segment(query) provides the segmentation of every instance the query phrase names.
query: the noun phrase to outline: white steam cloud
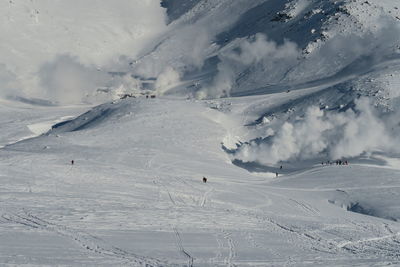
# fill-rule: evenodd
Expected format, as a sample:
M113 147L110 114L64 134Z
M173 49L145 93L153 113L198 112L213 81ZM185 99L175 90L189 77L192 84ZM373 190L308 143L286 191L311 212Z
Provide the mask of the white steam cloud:
M172 86L177 84L180 80L180 74L171 67L168 66L158 77L155 83L155 87L157 94L162 95L172 87Z
M269 41L266 35L260 33L255 35L253 39L240 39L236 40L236 45L230 47L219 55L221 61L218 65L218 73L210 86L205 88L197 93L197 97L201 99L206 98L215 98L228 96L235 85L235 80L240 72L253 65L258 65L265 71L264 76L269 75L273 76L277 69L280 73L295 62L299 54L299 50L296 44L287 40L286 39L282 45L278 45L275 41Z
M137 62L134 66L134 73L145 78L150 78L157 77L171 67L182 76L185 72L198 70L202 68L206 59L219 47L211 44L215 34L205 26L193 25L186 25L173 34L175 35L168 39L164 40L163 45L159 47L154 51Z
M234 155L235 158L244 162L256 162L267 165L274 165L281 161L296 160L302 160L314 158L324 158L328 157L333 160L338 159L358 156L366 152L370 152L383 150L390 151L392 150L391 144L395 142L394 137L389 135L384 122L380 120L371 106L368 99L363 98L356 101L356 111L349 110L343 113L336 113L332 114L323 112L317 107L310 107L307 111L304 117L292 123L286 122L277 130L265 141L258 143L253 141L248 144L242 145Z
M7 65L0 68L0 91L2 96L10 94L27 98L40 98L62 103L78 103L88 101L87 94L93 94L93 90L105 82L104 75L96 73L97 68L113 71L118 67L122 56L133 58L137 56L162 32L166 31L166 10L161 7L159 0L126 0L104 1L93 0L77 1L42 1L0 1L0 16L4 18L0 26L0 31L2 38L0 45L0 65ZM18 87L11 83L9 78L4 77L7 73L4 69L14 73L18 80Z
M138 80L133 77L129 74L124 74L126 75L114 77L110 82L108 88L111 88L111 98L113 99L117 99L122 97L125 95L129 95L138 94L142 88L142 82Z
M89 96L99 87L106 83L109 78L108 75L98 70L92 66L85 66L79 62L78 58L67 55L58 56L54 61L43 65L39 72L40 82L45 91L45 94L51 99L61 104L67 104L78 103L85 100L89 101Z
M14 73L7 69L6 65L2 64L0 64L0 96L2 97L6 97L14 95L16 90L18 90L19 86L16 75Z

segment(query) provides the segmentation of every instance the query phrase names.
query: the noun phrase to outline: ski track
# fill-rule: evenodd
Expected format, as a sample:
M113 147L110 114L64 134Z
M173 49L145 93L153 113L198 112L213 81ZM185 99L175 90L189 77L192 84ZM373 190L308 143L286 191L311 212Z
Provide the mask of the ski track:
M228 246L228 255L225 257L224 262L228 267L235 267L236 265L233 261L236 256L237 256L236 247L234 240L232 238L232 233L222 230L223 236Z
M200 206L202 207L206 206L205 205L208 201L209 196L214 190L213 186L212 188L211 186L210 189L205 192L202 199Z
M156 184L162 187L166 191L170 201L173 205L174 206L178 205L177 204L173 197L172 196L167 186L163 183L159 177L156 177L155 184Z
M187 266L189 267L193 267L194 265L194 259L184 248L182 244L182 240L179 232L176 227L173 228L175 235L176 239L176 243L180 252L184 257L188 258L188 262Z
M319 214L319 210L313 207L309 204L305 202L297 200L290 198L289 200L294 203L303 210L310 215L317 215Z
M215 238L218 246L216 252L215 256L209 260L210 264L212 264L216 265L217 263L221 263L224 261L223 256L223 250L224 246L223 241L220 235L221 234L217 232L216 234L215 232Z
M111 257L122 261L123 265L152 267L163 266L168 264L159 260L134 254L109 244L97 237L85 232L72 229L65 226L55 224L40 218L28 212L24 211L20 213L7 212L0 215L4 222L22 225L26 227L49 232L71 239L84 249L91 253L95 253L105 257Z
M387 223L384 223L380 226L368 223L359 223L351 221L348 223L351 224L363 233L363 235L371 235L372 232L374 236L366 238L362 238L358 239L350 236L347 240L337 243L337 247L343 250L353 254L371 257L372 256L386 258L390 258L396 262L399 262L400 258L400 232L396 232L391 229Z
M281 223L274 219L265 216L259 215L259 218L270 226L272 226L278 234L282 235L282 238L299 249L304 251L308 251L312 250L332 254L337 254L339 249L328 240L326 240L316 235L307 229L303 229Z

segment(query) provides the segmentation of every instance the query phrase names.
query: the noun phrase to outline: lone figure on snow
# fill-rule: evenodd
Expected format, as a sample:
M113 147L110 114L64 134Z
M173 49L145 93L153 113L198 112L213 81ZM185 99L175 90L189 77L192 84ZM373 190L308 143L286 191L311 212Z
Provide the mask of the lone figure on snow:
M71 160L71 165L74 165L74 160Z
M205 177L203 177L203 182L206 183L207 182L207 178Z

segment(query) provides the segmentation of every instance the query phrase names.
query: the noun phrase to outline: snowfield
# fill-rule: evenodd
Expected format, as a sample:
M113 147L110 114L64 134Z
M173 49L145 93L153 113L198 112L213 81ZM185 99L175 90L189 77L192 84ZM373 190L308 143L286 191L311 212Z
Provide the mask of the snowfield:
M351 162L349 166L321 166L320 162L304 163L304 169L275 177L266 173L250 173L232 164L228 155L221 147L221 142L235 131L234 111L253 101L239 101L235 99L207 102L166 98L152 99L141 98L121 100L99 106L42 136L8 145L1 150L1 192L0 247L2 264L67 265L231 266L316 265L365 265L398 263L400 227L396 221L400 216L398 202L400 191L400 170L387 165L384 160L368 163L367 159ZM214 105L232 103L230 111L217 111ZM203 175L209 179L207 183L202 182ZM264 101L276 96L263 96Z
M12 0L0 4L2 42L0 50L0 266L360 266L400 265L400 120L400 5L394 0L343 1L319 0L197 0L131 1L119 0L112 4L94 0L79 4L65 1L34 0L28 3Z

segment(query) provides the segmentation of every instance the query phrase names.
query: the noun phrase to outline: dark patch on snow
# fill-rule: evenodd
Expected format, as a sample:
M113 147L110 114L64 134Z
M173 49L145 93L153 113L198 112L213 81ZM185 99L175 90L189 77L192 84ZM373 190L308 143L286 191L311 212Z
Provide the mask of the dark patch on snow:
M290 1L280 0L269 0L250 9L243 14L231 28L217 36L217 44L223 45L237 38L244 38L259 33L263 33L267 34L268 38L280 44L284 42L284 39L288 39L296 43L300 48L305 48L309 42L314 41L315 36L307 34L300 34L306 32L311 32L311 30L322 31L323 26L326 21L337 12L336 10L340 4L322 0L318 1L301 12L294 17L287 13L286 4ZM319 8L322 12L314 12Z
M90 125L98 124L99 123L111 114L113 110L112 110L108 108L100 111L96 116L92 117L84 117L84 123L78 124L80 125L72 130L73 131L78 131L83 130L87 128L89 128Z
M285 174L291 174L297 172L306 170L313 167L315 165L315 161L288 162L282 162L278 164L273 166L269 166L261 164L257 162L244 162L240 160L236 159L234 159L231 163L252 173L278 173L278 175ZM282 166L282 169L279 167Z
M46 134L52 134L62 132L69 132L78 131L94 127L99 126L102 122L107 120L119 113L123 107L128 107L126 106L121 107L121 101L113 101L113 102L100 105L72 120L67 121L59 123L53 126L51 130ZM133 98L130 99L128 98L123 101L132 101L135 99Z
M8 96L7 99L14 101L18 101L27 104L39 106L56 106L54 103L48 100L35 98L27 98L19 96Z
M169 24L173 21L178 19L183 15L193 8L196 4L200 2L200 0L161 0L161 5L162 7L167 9L168 21Z
M63 121L58 123L54 125L53 125L51 129L55 129L60 127L71 122L72 121L74 120L65 120L67 121Z
M377 211L372 208L362 204L358 202L355 202L350 205L347 210L353 212L365 215L381 218L394 221L397 221L397 219L390 216L386 216L381 214Z

